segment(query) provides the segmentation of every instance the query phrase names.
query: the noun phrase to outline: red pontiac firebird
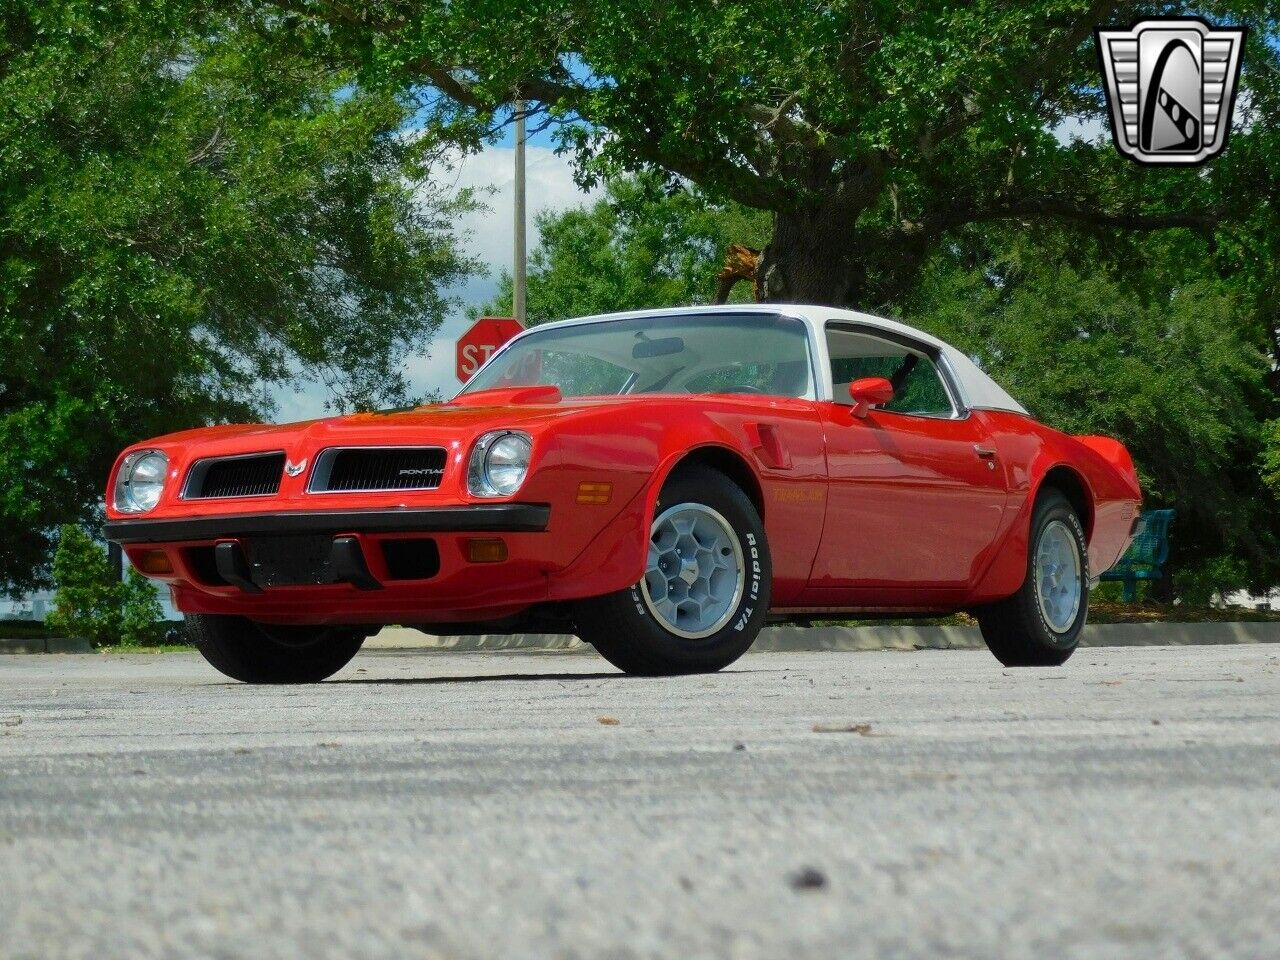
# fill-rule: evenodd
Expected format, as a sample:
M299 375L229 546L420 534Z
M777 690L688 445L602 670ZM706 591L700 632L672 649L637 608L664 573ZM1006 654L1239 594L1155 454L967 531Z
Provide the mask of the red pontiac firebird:
M231 425L192 430L141 443L123 452L109 479L106 534L142 573L168 584L202 654L224 674L248 682L317 682L342 668L380 625L409 624L438 633L573 631L627 673L670 674L717 670L743 655L767 620L974 612L991 651L1006 665L1060 665L1077 647L1092 584L1127 548L1140 503L1139 483L1128 451L1112 438L1066 435L1036 421L962 352L907 325L821 306L764 305L662 310L575 319L528 329L497 352L451 402L409 410L351 415L288 425Z

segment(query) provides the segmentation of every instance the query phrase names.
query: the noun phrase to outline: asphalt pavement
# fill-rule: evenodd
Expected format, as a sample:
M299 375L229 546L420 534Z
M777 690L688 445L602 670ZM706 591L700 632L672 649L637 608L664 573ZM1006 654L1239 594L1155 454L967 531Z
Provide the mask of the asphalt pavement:
M1061 669L1005 671L984 651L752 654L721 675L663 679L624 678L591 654L363 653L333 681L304 687L252 687L225 682L194 655L0 656L0 958L558 958L1259 958L1280 956L1280 645L1084 649Z

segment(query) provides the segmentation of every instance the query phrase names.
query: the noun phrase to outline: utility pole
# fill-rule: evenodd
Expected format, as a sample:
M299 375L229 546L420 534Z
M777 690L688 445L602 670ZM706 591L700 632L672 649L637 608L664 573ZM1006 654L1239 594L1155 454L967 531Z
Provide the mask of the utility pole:
M526 324L526 200L525 149L526 123L524 114L525 100L515 100L515 110L517 115L515 137L514 231L513 296L513 315L522 326Z

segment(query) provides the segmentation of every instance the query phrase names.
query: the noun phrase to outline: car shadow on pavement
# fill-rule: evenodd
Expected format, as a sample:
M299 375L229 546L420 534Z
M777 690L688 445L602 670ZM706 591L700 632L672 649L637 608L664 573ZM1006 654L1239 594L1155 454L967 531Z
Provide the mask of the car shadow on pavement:
M542 673L409 677L359 677L323 681L327 684L412 685L454 684L461 683L551 681L566 682L588 680L637 681L660 679L681 679L677 677L657 677L633 676L618 672ZM772 670L738 670L734 671L721 671L737 674L768 672L779 672Z
M420 684L443 684L506 681L562 681L607 679L614 680L629 679L624 673L543 673L441 676L419 677L359 677L323 681L327 684L367 684L371 685Z

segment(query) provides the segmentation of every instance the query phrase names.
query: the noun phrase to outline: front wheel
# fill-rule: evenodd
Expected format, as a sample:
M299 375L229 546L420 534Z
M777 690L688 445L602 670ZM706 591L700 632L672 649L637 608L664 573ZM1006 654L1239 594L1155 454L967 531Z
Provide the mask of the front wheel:
M210 664L228 677L244 682L274 684L319 682L334 674L352 660L363 644L366 634L361 630L312 626L267 626L239 616L188 614L186 620L188 630L199 651Z
M692 469L669 481L660 496L650 534L646 573L641 581L616 593L580 602L575 613L579 635L611 663L628 674L668 675L717 671L739 658L751 645L765 621L771 593L771 563L763 525L753 504L739 487L718 471Z
M983 637L991 651L1004 666L1056 666L1065 662L1077 648L1087 615L1089 587L1086 537L1080 520L1066 497L1051 489L1042 495L1034 508L1028 552L1028 566L1023 585L1015 595L976 612Z

